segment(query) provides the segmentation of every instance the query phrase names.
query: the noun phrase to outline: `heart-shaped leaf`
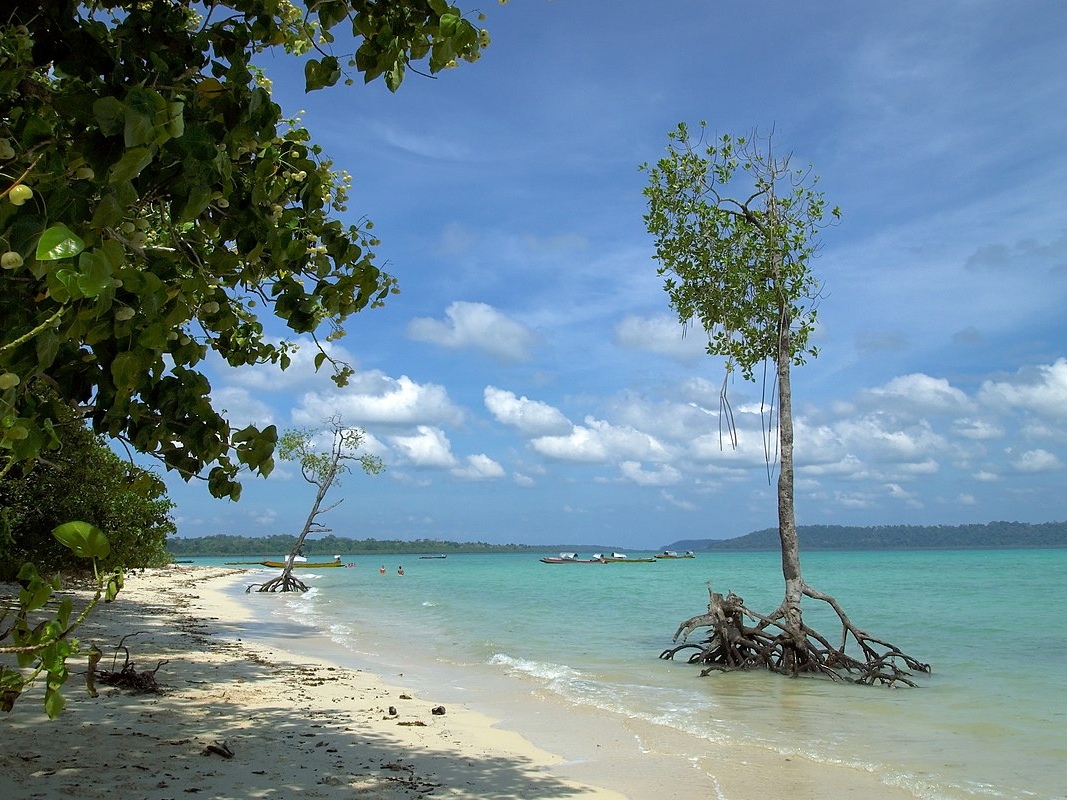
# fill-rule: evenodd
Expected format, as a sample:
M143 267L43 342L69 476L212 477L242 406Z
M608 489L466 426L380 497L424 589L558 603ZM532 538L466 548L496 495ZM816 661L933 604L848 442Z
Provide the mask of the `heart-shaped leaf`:
M36 259L46 261L54 261L76 256L84 250L85 246L84 241L62 223L56 223L44 231L39 239L36 251Z
M61 525L52 530L55 538L74 552L77 556L87 558L104 558L110 553L110 545L104 533L97 527L83 521L73 521Z

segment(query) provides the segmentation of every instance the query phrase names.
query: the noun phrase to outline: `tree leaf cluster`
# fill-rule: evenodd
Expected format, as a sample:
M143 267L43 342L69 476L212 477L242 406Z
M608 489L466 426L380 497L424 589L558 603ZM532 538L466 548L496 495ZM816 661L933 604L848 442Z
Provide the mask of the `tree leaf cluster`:
M336 383L343 386L352 369L328 357L323 342L343 335L343 324L352 314L381 305L396 288L396 280L376 265L371 221L343 224L351 177L335 165L298 121L287 118L271 96L269 79L259 64L269 63L272 50L304 62L308 91L331 86L350 68L396 91L409 68L437 73L461 59L475 60L489 37L444 0L325 0L311 4L279 0L183 0L31 3L19 0L0 13L0 407L0 471L60 446L54 430L60 406L80 407L97 433L124 441L186 477L205 476L212 495L234 499L240 496L239 471L268 475L278 434L273 426L234 431L215 404L201 364L211 352L231 366L291 364L294 345L267 334L260 313L280 319L290 336L309 335L319 349L316 367L328 366Z
M43 677L45 685L43 702L47 715L54 720L66 704L61 690L70 675L67 660L80 652L79 642L71 636L102 598L107 603L114 600L123 586L124 577L121 569L101 571L99 561L110 553L110 544L103 532L95 526L80 520L66 523L52 531L55 539L79 558L91 560L95 580L95 592L74 618L75 605L71 596L55 596L62 586L59 576L43 577L32 562L24 563L17 576L20 590L14 604L0 606L0 710L9 712L22 694Z
M32 562L45 572L75 572L87 569L86 557L94 557L104 570L119 567L127 569L166 565L171 560L166 547L166 538L177 531L171 517L173 506L159 477L120 458L69 409L62 413L54 431L60 446L44 460L21 462L0 479L0 580L12 580L25 562ZM53 531L72 520L82 521L70 525L90 525L106 533L107 552L102 551L100 541L85 540L86 553L73 552L72 543L83 540L76 530L68 542L57 538Z
M780 319L785 311L791 327L789 357L796 365L818 352L808 343L816 322L819 285L807 263L818 248L817 237L827 210L823 194L815 189L818 177L809 177L808 170L793 170L788 157L776 157L769 137L735 137L729 134L711 140L703 121L695 139L685 122L669 133L667 152L655 165L644 164L641 169L648 174L646 227L655 238L656 257L671 304L683 325L698 324L708 335L707 353L727 358L727 370L739 369L746 380L753 380L755 366L777 357ZM835 208L829 212L836 218L840 212Z

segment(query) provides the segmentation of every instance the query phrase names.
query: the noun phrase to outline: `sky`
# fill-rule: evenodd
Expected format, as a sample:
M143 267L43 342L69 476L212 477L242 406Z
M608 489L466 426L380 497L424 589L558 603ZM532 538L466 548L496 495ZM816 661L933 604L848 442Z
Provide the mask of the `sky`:
M399 279L401 294L353 319L331 352L357 369L344 390L311 367L315 349L305 340L291 369L207 367L214 399L233 423L320 428L332 414L365 431L364 450L384 460L382 475L348 474L327 501L344 500L320 520L337 537L543 544L586 543L649 551L682 539L724 539L777 525L775 473L767 471L761 410L762 384L735 379L727 386L740 441L735 449L719 433L723 360L706 355L704 332L680 326L657 274L653 238L645 231L642 163L658 160L679 121L720 133L773 132L777 147L821 176L819 187L842 212L841 223L825 231L813 271L822 284L815 359L793 370L797 522L801 525L926 525L1067 520L1067 6L1058 0L863 3L709 0L482 0L482 7L458 3L472 17L480 9L493 41L481 60L429 78L410 73L395 96L382 85L338 87L304 96L301 67L282 56L264 63L278 103L301 118L337 166L355 176L346 221L374 220L379 264ZM293 464L280 461L269 479L246 477L240 502L211 499L204 484L166 476L180 536L299 533L315 495Z

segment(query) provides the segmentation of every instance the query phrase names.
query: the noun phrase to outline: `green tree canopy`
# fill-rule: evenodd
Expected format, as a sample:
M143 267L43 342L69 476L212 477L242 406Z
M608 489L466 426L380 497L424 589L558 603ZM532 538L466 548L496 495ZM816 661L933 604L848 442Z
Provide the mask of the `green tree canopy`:
M118 456L69 409L63 421L54 427L62 446L49 454L47 460L19 463L0 482L3 508L0 512L0 580L12 580L25 562L31 561L47 572L84 570L92 567L53 536L54 529L71 520L82 520L104 531L110 544L109 552L97 565L104 570L160 566L171 562L166 538L177 531L169 515L173 507L158 476L132 465Z
M722 136L709 142L704 122L695 141L684 122L669 134L668 153L653 166L643 165L650 181L644 192L650 206L645 225L656 238L656 257L670 302L683 324L698 322L708 335L708 354L725 356L728 370L736 368L750 381L757 365L783 357L798 364L818 352L808 343L817 317L815 304L820 286L808 263L816 248L826 209L825 196L814 188L819 178L791 167L789 158L775 157L770 138ZM784 320L788 330L788 348L780 353L780 331ZM831 212L834 218L840 215L836 206Z
M431 73L478 58L489 37L444 0L326 0L304 4L280 0L27 1L19 0L0 11L0 454L0 474L60 444L54 429L65 405L81 408L96 433L119 439L188 477L205 476L215 497L239 497L238 469L268 474L278 434L273 427L233 430L214 404L200 364L211 350L230 365L289 364L291 345L266 335L259 313L274 315L294 334L336 338L349 315L383 303L396 281L374 264L372 223L344 224L349 181L298 122L286 120L256 59L275 49L303 62L307 91L331 86L353 72L397 90L409 68ZM320 344L315 368L329 364L339 385L351 374L346 365L333 363Z

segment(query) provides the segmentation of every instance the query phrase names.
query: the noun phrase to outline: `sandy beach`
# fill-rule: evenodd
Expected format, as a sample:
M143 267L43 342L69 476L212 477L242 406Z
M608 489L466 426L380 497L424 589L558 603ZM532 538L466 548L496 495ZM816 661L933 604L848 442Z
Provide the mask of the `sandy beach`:
M493 720L461 706L443 706L369 673L311 660L295 653L250 646L240 639L244 610L212 587L233 570L176 568L131 575L116 602L94 614L78 633L82 644L95 643L106 653L98 669L120 669L125 656L112 663L116 645L124 636L137 672L155 670L162 694L135 694L101 685L96 699L86 695L84 659L70 663L72 675L66 686L67 707L59 720L49 721L42 710L40 688L24 697L0 723L5 726L0 752L5 798L178 798L192 795L213 798L306 796L320 798L420 798L425 796L468 798L619 798L623 795L552 775L551 767L562 759L532 745L519 735L493 727Z
M223 590L250 580L242 570L180 566L130 575L116 603L98 610L78 632L84 647L95 643L104 653L99 670L120 670L125 656L116 648L124 636L137 672L154 671L161 693L141 695L101 685L96 699L85 692L85 660L73 660L66 689L67 707L59 720L49 721L43 712L40 687L23 697L11 713L1 718L0 757L5 800L70 796L81 798L263 798L297 796L324 798L587 798L649 800L678 796L749 800L784 793L799 800L834 796L907 798L915 795L882 784L877 776L743 748L724 748L617 715L518 697L506 711L507 724L467 705L405 687L402 675L386 677L329 661L327 641L308 640L308 628L271 625L272 636Z

